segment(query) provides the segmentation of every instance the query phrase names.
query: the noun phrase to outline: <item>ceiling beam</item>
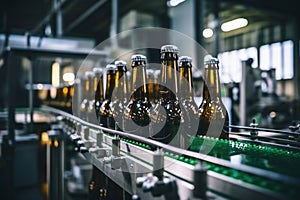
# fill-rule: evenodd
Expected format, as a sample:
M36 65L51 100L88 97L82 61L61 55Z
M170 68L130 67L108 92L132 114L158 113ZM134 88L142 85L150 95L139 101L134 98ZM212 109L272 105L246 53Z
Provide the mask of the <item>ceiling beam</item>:
M52 7L52 9L50 11L38 25L30 31L32 35L36 33L41 29L48 23L49 23L53 15L57 13L57 11L59 11L67 1L68 0L61 0L63 1L59 1L56 5L56 7Z
M92 14L98 9L105 3L108 1L106 0L101 0L99 1L93 5L75 20L68 26L66 27L64 31L67 32L69 32L76 27L81 23L88 17Z

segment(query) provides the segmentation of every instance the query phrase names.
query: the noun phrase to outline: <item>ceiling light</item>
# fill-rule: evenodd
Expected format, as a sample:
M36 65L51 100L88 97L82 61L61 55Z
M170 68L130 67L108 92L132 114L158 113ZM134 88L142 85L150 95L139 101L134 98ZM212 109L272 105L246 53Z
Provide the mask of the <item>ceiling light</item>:
M221 30L225 32L231 31L237 29L244 27L248 25L248 20L244 18L238 18L236 19L235 19L231 21L226 22L221 25Z
M186 0L171 0L167 2L167 5L170 7L174 7L185 1Z
M70 72L66 72L68 73L64 73L63 76L63 80L66 82L71 82L75 80L75 76L74 73Z
M213 36L213 30L211 28L208 28L204 29L202 33L204 38L209 38Z
M53 62L52 67L52 85L55 87L59 86L60 82L60 64L57 62Z

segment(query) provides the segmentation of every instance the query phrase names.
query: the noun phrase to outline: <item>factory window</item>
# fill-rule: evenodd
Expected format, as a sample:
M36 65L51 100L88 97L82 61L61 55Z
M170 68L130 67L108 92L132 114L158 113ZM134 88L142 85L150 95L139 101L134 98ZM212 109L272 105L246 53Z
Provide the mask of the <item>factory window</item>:
M270 60L273 57L271 56L270 55L271 51L270 50L270 45L264 45L260 47L260 69L263 70L267 70L271 69Z
M260 69L262 70L266 70L275 69L276 71L276 78L277 80L284 79L289 79L293 77L293 42L291 40L280 43L281 42L261 46L260 49Z
M253 59L252 67L256 69L258 65L257 62L257 49L254 47L248 47L250 48L245 48L237 50L229 51L218 54L218 57L220 61L220 67L221 81L224 83L239 82L241 81L242 73L242 61L251 58Z
M294 57L293 50L294 52L293 47L294 49L293 42L291 40L283 42L283 69L284 67L283 74L283 79L289 79L293 78L294 73L293 68L294 63L293 61Z

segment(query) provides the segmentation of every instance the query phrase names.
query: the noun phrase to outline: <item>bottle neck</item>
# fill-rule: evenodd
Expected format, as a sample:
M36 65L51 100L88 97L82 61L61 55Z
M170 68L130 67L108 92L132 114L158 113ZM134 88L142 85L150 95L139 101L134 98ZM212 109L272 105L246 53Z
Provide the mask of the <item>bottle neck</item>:
M115 94L113 98L113 100L118 100L118 99L122 101L126 101L127 89L127 79L126 72L120 70L119 72L119 69L116 73L115 78Z
M105 99L107 100L111 100L113 89L114 91L115 81L115 74L111 71L107 71L106 84Z
M95 97L96 101L98 101L103 102L104 98L103 85L103 77L102 75L98 75L97 77L97 74L94 78L94 83Z
M147 83L146 69L144 64L141 63L140 65L137 65L133 67L132 72L132 90L133 94L131 98L132 100L132 98L136 100L141 99L148 99L147 87L146 83Z
M177 94L178 94L178 80L177 76L178 72L178 65L177 63L178 59L178 55L174 53L163 53L161 59L162 57L162 66L161 81L162 87L160 92L161 96L161 97L166 98L166 97L173 98L175 99Z
M93 100L94 88L94 86L93 77L88 77L87 81L87 83L88 81L87 86L88 100Z
M179 71L180 77L179 83L180 87L180 95L181 99L191 99L194 97L193 90L192 70L192 69L187 63L186 65L188 66L184 66L180 67Z
M209 64L205 69L205 78L203 91L203 95L204 99L207 99L216 100L221 98L221 89L219 75L219 69L217 64Z

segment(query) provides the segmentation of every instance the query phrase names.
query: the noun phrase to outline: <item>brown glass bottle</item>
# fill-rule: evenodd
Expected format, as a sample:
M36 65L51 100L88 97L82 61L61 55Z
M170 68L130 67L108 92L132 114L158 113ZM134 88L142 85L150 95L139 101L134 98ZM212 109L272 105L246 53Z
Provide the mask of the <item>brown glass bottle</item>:
M171 143L172 145L179 146L179 141L174 139L176 135L177 135L181 121L181 111L179 103L178 94L178 48L173 45L165 45L161 47L161 56L162 64L160 86L159 101L151 113L152 121L150 128L151 138L165 143Z
M90 92L89 93L90 87L90 81L92 74L92 72L90 71L86 71L83 78L81 83L83 88L82 89L82 100L80 106L80 118L84 120L87 120L88 112L88 105L90 97L89 98Z
M123 130L124 128L124 113L126 105L128 104L127 91L128 90L127 83L128 82L126 74L127 70L127 64L125 61L121 60L116 60L118 61L115 61L116 70L115 81L115 87L112 95L112 99L110 104L109 119L109 128L119 130Z
M108 127L109 120L108 119L108 115L110 108L110 106L111 98L115 83L115 72L116 68L114 64L108 64L106 67L106 81L105 98L99 110L99 122L102 126L107 127Z
M72 84L66 87L68 87L67 101L66 99L67 103L66 101L66 106L71 112L72 106L72 101L74 94L74 84Z
M211 137L217 138L228 139L229 137L229 116L225 106L222 101L221 94L221 89L219 75L219 67L218 63L219 63L218 59L208 56L205 60L205 72L203 88L203 99L201 104L199 108L199 118L198 135L205 135Z
M136 54L131 57L132 77L132 91L130 99L125 111L124 122L124 127L126 132L132 133L141 136L145 137L149 137L149 130L150 116L150 112L151 104L148 97L147 87L146 64L146 57L140 54Z
M192 70L192 61L191 57L185 56L180 56L179 59L179 91L180 105L182 113L182 124L180 127L180 147L186 149L190 146L190 138L196 135L198 127L199 121L199 114L198 107L194 99L193 83Z
M103 69L98 67L93 69L95 75L94 78L94 86L96 87L95 92L95 101L94 105L95 109L96 117L99 123L99 111L102 104L104 100L104 94L103 89L104 91L103 84Z
M87 79L86 86L87 95L86 114L86 121L90 122L94 122L95 124L94 117L93 107L94 99L94 80L93 82L94 76L95 76L93 71L90 71L86 72Z

